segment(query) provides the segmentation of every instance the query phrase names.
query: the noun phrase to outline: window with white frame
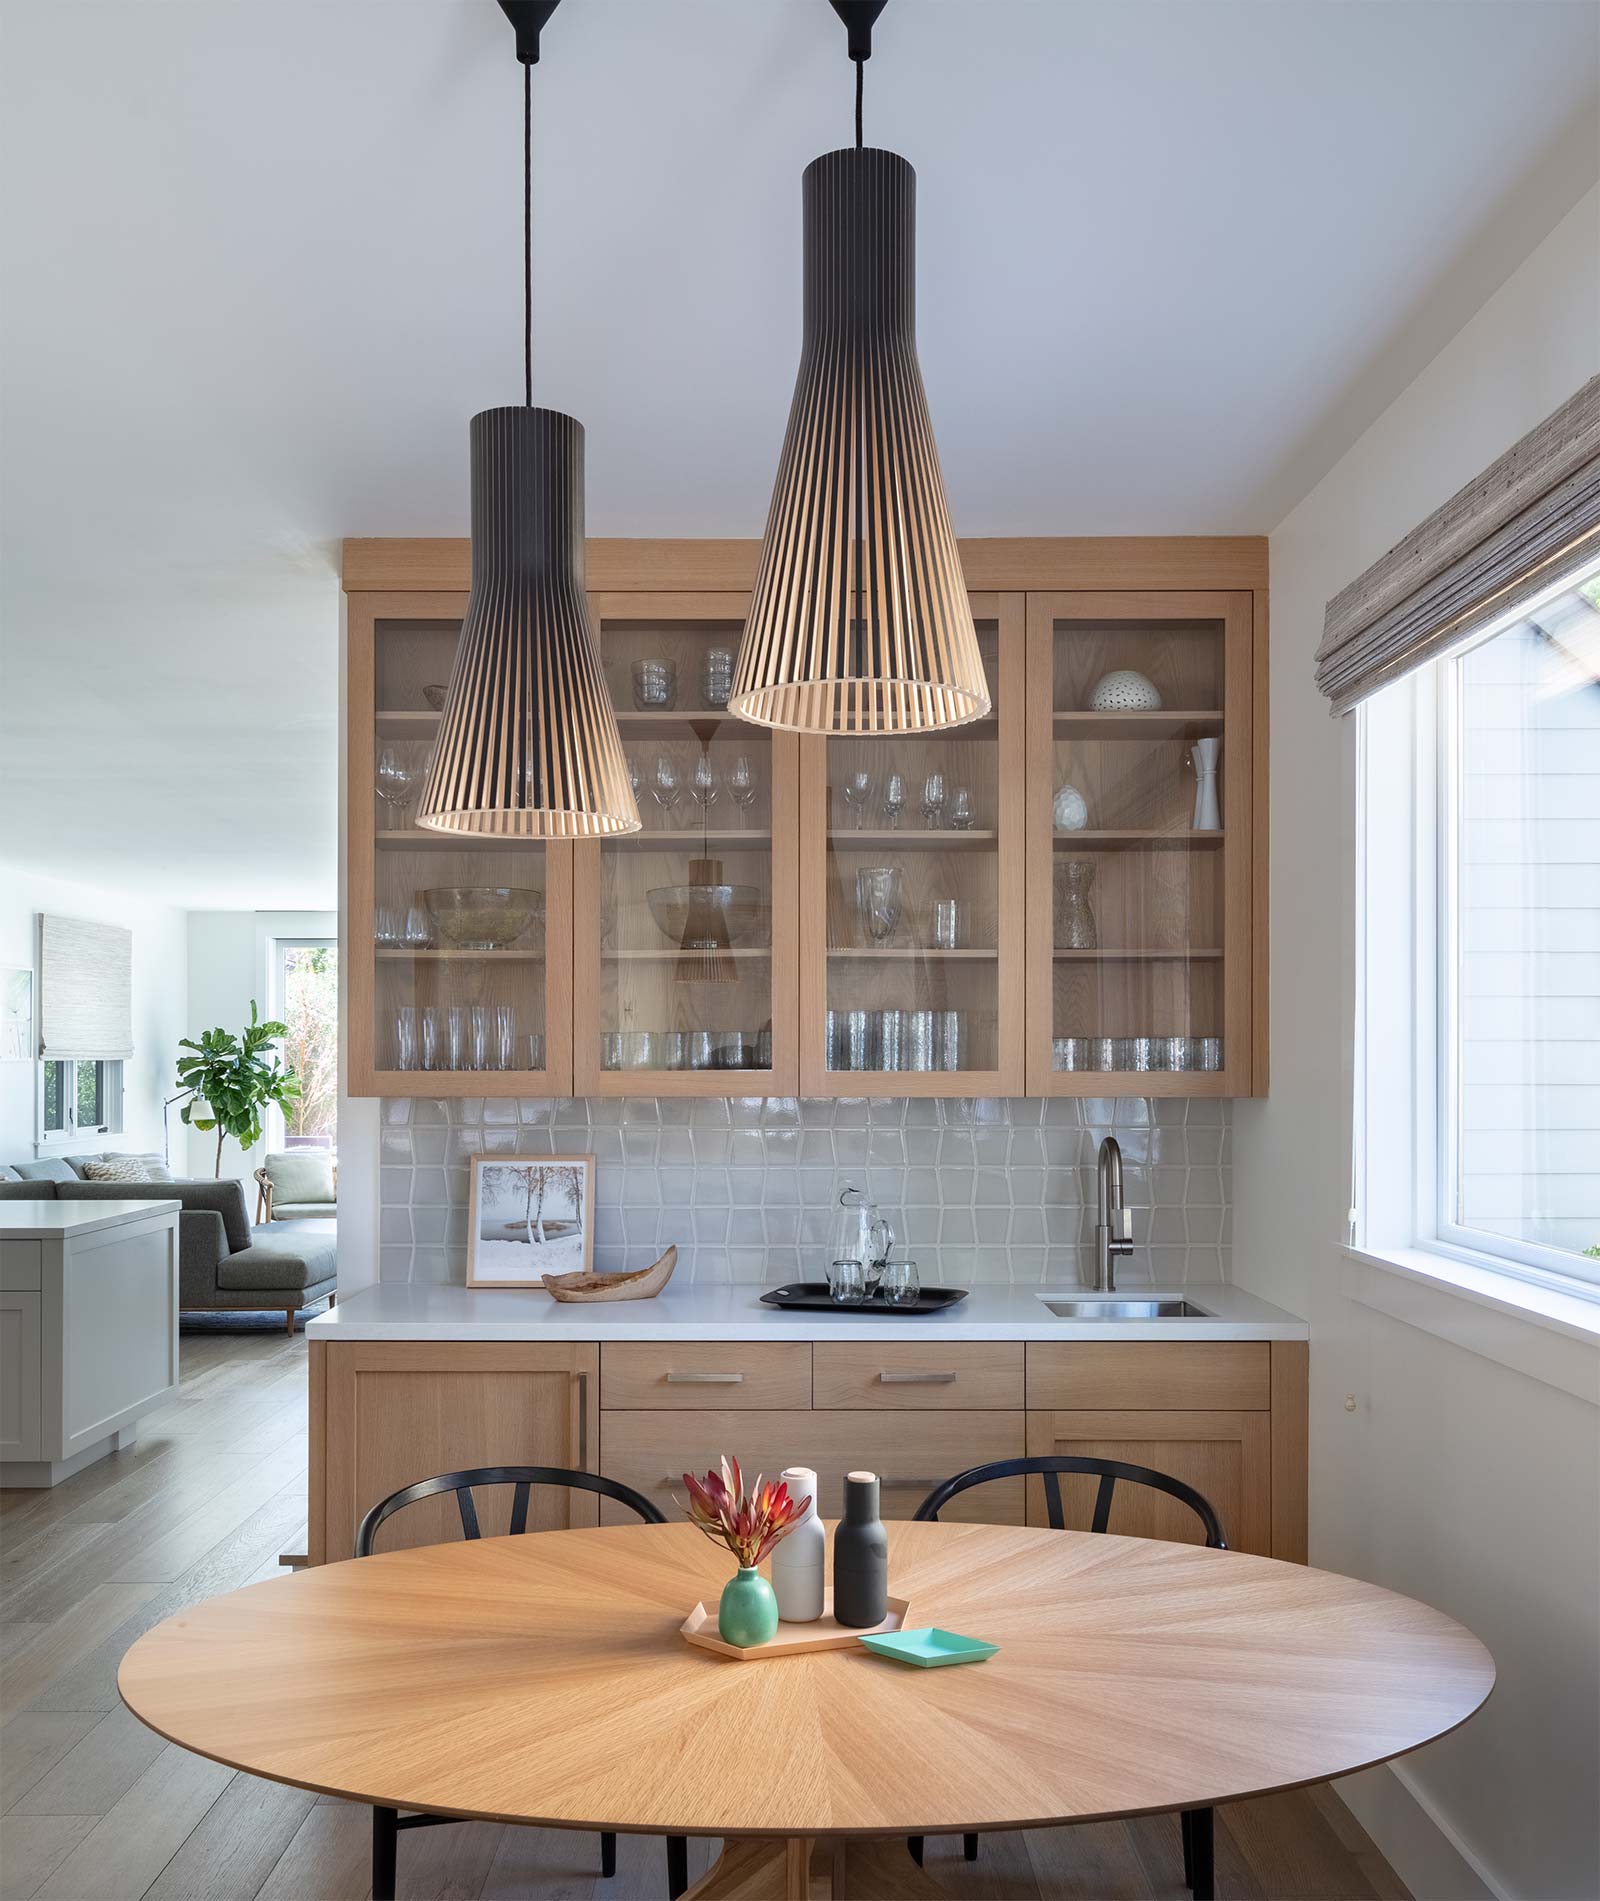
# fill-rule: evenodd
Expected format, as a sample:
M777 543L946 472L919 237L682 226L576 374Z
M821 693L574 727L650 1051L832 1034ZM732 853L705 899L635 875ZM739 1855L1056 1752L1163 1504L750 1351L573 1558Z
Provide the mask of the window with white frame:
M45 1147L67 1146L87 1135L121 1133L123 1126L123 1066L121 1061L103 1060L61 1059L39 1061L38 1144Z
M1464 648L1429 663L1370 697L1360 709L1357 1104L1353 1240L1367 1249L1429 1248L1544 1282L1600 1284L1600 562L1592 559Z

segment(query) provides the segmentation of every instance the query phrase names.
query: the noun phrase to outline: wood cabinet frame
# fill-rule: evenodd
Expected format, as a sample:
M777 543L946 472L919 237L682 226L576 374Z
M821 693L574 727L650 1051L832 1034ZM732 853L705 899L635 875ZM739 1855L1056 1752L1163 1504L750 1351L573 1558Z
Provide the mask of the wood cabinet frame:
M374 630L381 618L458 618L465 609L470 549L465 539L345 541L342 580L348 598L344 983L348 1008L345 1065L351 1095L428 1096L649 1093L659 1095L771 1093L933 1095L1264 1095L1267 1085L1267 563L1264 537L1095 537L967 540L959 545L976 612L1000 621L1002 666L1016 645L1019 679L1002 678L1000 772L999 1060L993 1071L830 1073L822 1069L827 976L823 897L827 874L826 741L773 733L773 1069L769 1072L605 1073L598 1068L596 971L588 943L599 846L546 844L546 1069L541 1072L401 1072L378 1068L375 1031ZM1056 1072L1050 1068L1050 753L1048 649L1037 630L1063 611L1115 616L1204 613L1227 621L1224 789L1231 839L1226 852L1225 1070L1215 1074ZM754 584L758 542L598 540L587 543L589 586L605 614L726 615Z

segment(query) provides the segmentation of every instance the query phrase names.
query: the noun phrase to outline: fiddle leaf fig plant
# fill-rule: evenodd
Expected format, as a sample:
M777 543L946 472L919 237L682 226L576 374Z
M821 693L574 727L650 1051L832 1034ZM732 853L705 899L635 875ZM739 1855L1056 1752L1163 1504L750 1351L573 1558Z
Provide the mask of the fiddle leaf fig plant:
M288 1111L301 1094L300 1083L292 1071L281 1065L271 1045L288 1033L286 1024L275 1020L259 1021L256 1001L252 1000L250 1023L239 1036L220 1028L204 1031L200 1040L180 1039L180 1048L195 1053L178 1058L177 1078L180 1089L188 1093L180 1112L182 1121L202 1131L217 1130L216 1175L219 1179L224 1141L230 1135L245 1149L260 1141L262 1134L261 1114L270 1103Z

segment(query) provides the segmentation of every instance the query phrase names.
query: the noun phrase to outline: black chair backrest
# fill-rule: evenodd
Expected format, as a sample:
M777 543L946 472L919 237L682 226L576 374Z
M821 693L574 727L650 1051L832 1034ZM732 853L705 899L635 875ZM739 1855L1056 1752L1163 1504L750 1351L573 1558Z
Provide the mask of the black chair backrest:
M530 1488L538 1484L592 1492L627 1507L648 1524L666 1524L666 1515L642 1494L619 1482L583 1471L560 1468L510 1466L477 1469L440 1475L405 1486L374 1506L364 1517L356 1535L354 1556L358 1558L371 1554L375 1534L388 1517L417 1501L449 1491L455 1492L465 1539L478 1539L481 1535L473 1497L473 1487L510 1484L515 1487L509 1531L513 1535L526 1533Z
M1085 1456L1050 1455L996 1461L969 1469L943 1482L923 1500L914 1514L915 1521L937 1521L939 1511L954 1497L972 1487L1005 1478L1034 1475L1043 1478L1050 1528L1066 1530L1059 1480L1060 1473L1099 1476L1099 1481L1090 1529L1094 1534L1107 1532L1114 1488L1118 1480L1143 1485L1172 1496L1191 1509L1202 1522L1206 1547L1228 1549L1218 1517L1208 1499L1186 1483L1156 1470L1125 1462Z

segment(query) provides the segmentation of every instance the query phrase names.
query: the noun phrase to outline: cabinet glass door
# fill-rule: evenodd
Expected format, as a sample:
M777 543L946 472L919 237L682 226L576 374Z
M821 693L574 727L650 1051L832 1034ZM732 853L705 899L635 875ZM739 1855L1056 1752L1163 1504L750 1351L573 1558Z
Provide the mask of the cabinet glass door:
M988 1095L1022 1093L1023 754L1024 596L974 595L973 608L992 701L989 717L938 733L847 736L803 741L802 793L806 837L801 929L803 983L802 1086L806 1095Z
M1028 1086L1031 1094L1238 1094L1250 1091L1251 597L1246 593L1038 594L1029 596L1029 939Z
M743 594L591 596L605 673L615 705L644 826L641 834L578 845L575 860L575 1064L579 1093L598 1095L755 1095L794 1093L797 1079L796 916L798 875L795 830L798 748L794 737L732 719L726 706L747 604Z
M352 595L349 600L349 685L348 798L352 846L347 867L352 1094L516 1096L570 1091L570 845L447 837L417 827L416 810L458 638L465 598L433 594L419 597Z

